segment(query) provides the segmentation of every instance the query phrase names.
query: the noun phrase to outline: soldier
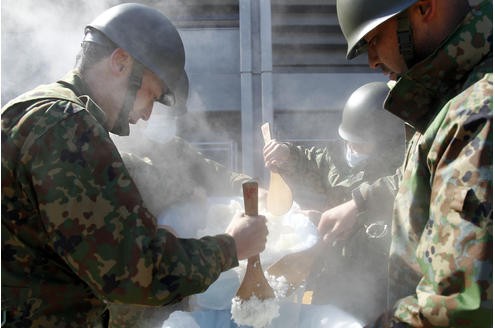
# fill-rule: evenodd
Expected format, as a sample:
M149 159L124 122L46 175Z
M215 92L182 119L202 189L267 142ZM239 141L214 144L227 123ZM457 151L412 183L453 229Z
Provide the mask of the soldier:
M379 178L394 174L403 161L405 141L405 127L402 121L383 109L383 103L390 89L385 82L374 82L363 85L353 92L346 102L342 114L342 120L338 130L341 140L331 143L324 148L314 147L309 148L274 140L265 146L264 151L265 164L282 175L293 191L296 200L310 209L327 209L352 198L351 191L364 182L372 182ZM386 288L386 265L390 236L390 226L393 198L386 194L376 206L360 214L360 225L347 240L336 247L329 247L316 263L307 285L312 292L312 304L333 304L362 320L371 319L380 313L378 305L385 301L383 292ZM321 199L319 203L313 201L308 203L306 198ZM389 194L394 194L396 190L390 190Z
M204 291L221 273L237 265L239 260L256 254L263 250L267 233L265 217L235 216L225 234L197 239L179 239L168 231L157 227L155 217L148 211L108 132L123 135L128 134L130 124L149 117L154 100L170 106L181 103L179 88L186 77L184 69L184 48L177 30L161 12L143 5L128 3L109 8L87 26L75 69L59 82L41 86L9 102L2 110L2 308L6 316L6 327L67 327L96 326L104 324L101 316L109 302L155 305L172 304L191 294Z
M304 207L314 209L327 209L349 199L354 188L364 181L373 181L380 177L393 174L402 163L404 150L404 123L396 117L383 110L383 102L390 89L384 82L373 82L364 85L353 92L346 102L342 114L342 119L338 132L341 139L329 143L323 147L309 147L297 146L291 143L273 140L264 147L264 155L265 165L269 168L280 173L291 187L298 203Z
M386 1L336 0L339 23L348 43L348 60L367 51L369 66L381 70L397 82L385 102L385 108L414 127L415 133L408 145L399 188L394 205L391 248L389 256L389 276L388 309L369 327L492 327L493 302L492 297L493 260L492 255L492 111L493 107L492 50L492 0L462 0ZM330 241L357 221L355 214L373 202L376 185L364 185L354 192L352 200L330 210L320 223L320 230Z
M175 117L163 112L153 113L143 133L145 137L139 140L137 148L132 145L119 147L123 161L143 198L146 207L157 219L158 225L165 224L168 230L183 238L197 235L194 230L206 222L204 216L197 219L201 222L191 222L183 212L192 213L208 213L208 197L226 196L231 197L241 195L242 183L253 178L241 173L231 171L219 163L207 158L185 140L175 136ZM172 312L180 310L185 311L190 309L188 296L180 302L169 306L149 306L112 303L108 304L110 318L109 327L123 328L128 327L160 327ZM185 104L181 110L184 114L187 110ZM262 195L264 190L260 189Z

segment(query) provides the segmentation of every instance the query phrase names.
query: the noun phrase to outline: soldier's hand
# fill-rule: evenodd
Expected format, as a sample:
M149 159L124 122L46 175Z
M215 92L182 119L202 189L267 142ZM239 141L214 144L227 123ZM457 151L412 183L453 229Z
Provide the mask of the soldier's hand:
M320 221L318 226L318 230L324 241L330 243L341 240L347 239L352 233L357 222L357 207L354 200L350 200L326 211L321 216Z
M284 166L289 158L290 152L288 145L281 143L274 139L273 139L264 146L263 153L265 165L268 168L273 171L277 171L278 168Z
M261 253L265 248L268 233L268 229L266 223L266 219L263 215L253 216L247 216L243 214L236 214L225 231L234 238L236 244L238 260L242 260Z

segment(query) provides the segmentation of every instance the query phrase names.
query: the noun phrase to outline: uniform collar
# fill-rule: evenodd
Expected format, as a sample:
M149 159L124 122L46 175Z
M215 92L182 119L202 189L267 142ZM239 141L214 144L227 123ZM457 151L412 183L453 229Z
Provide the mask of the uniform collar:
M104 111L93 101L89 95L89 88L82 78L78 70L73 70L68 73L60 80L57 83L61 84L65 87L69 88L73 91L80 101L82 101L85 105L86 110L95 117L96 120L101 124L106 127L106 115Z
M463 88L471 71L492 52L492 1L487 0L472 8L458 28L434 53L402 75L390 93L385 103L385 108L411 125L419 132L424 132L432 118L443 105Z

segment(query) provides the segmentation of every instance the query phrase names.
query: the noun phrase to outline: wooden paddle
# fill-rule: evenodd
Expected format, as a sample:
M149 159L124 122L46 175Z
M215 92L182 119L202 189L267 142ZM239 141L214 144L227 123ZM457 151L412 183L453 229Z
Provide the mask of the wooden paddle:
M279 260L268 267L267 271L269 275L277 277L284 276L292 289L293 290L304 284L312 269L314 263L319 257L324 248L324 243L320 240L310 248L297 252L285 255Z
M246 272L242 282L237 292L237 296L242 300L249 300L254 294L258 299L263 300L275 297L273 290L267 281L261 266L259 254L248 258ZM245 214L249 216L254 216L258 215L258 184L254 181L249 181L242 184L243 190Z
M266 207L269 212L275 216L279 216L283 215L289 211L292 206L293 200L293 196L290 188L287 184L283 179L281 175L275 172L270 171L270 179L268 191L267 196ZM261 129L265 145L271 141L272 137L271 138L270 126L268 121L261 126Z

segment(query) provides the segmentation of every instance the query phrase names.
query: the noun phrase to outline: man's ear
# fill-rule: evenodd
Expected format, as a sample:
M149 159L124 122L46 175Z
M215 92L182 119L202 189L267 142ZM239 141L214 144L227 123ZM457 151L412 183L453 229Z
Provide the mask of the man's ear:
M419 15L421 20L426 21L428 21L432 19L432 18L436 13L437 4L436 0L420 0L414 5L414 9Z
M130 55L124 50L121 48L116 48L112 53L110 56L110 61L111 69L114 74L129 74L130 69L132 64L132 59Z

